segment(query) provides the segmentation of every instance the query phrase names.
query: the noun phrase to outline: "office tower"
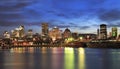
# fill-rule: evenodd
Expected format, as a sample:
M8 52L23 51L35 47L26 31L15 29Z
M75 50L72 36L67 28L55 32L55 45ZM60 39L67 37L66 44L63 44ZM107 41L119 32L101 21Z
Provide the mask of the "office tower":
M15 38L16 37L16 33L15 30L11 30L11 38Z
M63 33L63 37L66 38L73 36L72 35L71 31L70 31L67 27Z
M100 32L98 28L97 30L97 39L101 38L100 37Z
M100 27L100 39L107 39L107 25L105 24L101 24Z
M50 39L51 37L54 42L56 39L61 39L62 37L62 32L58 27L54 27L53 29L49 31L49 32Z
M6 31L3 33L4 37L5 38L10 38L10 34Z
M107 37L111 38L112 36L112 32L109 32L109 36Z
M15 37L19 38L20 37L19 32L19 28L15 28L14 32L15 36Z
M42 23L42 35L48 35L48 31L49 31L48 27L48 23Z
M19 29L19 37L21 38L25 36L25 33L24 26L20 26Z
M116 38L117 36L117 27L112 27L112 37Z
M11 30L11 37L14 38L18 38L19 36L19 28L15 28L14 30Z
M33 38L33 31L34 30L30 29L29 28L28 32L27 36L28 34L28 38Z

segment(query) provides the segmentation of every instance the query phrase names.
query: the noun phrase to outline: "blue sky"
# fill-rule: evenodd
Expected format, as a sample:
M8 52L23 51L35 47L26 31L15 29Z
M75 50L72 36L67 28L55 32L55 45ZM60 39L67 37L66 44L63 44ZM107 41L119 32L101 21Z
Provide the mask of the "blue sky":
M0 0L0 32L4 32L2 31L7 30L9 31L19 26L20 25L24 25L26 29L31 29L31 28L36 32L40 33L41 29L40 26L42 22L46 22L49 23L49 27L51 28L55 26L58 26L60 29L71 28L69 29L75 32L86 33L95 33L97 29L98 29L100 24L104 23L108 25L107 27L110 28L113 26L115 26L119 27L120 25L120 0Z

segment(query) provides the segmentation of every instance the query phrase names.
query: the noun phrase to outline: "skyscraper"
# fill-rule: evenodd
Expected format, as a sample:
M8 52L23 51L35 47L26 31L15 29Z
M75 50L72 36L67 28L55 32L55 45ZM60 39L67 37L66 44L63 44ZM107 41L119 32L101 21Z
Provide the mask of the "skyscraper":
M48 27L48 23L42 23L42 35L48 35L48 31L49 31Z
M62 31L57 27L53 27L55 28L52 28L49 32L50 39L51 37L54 42L56 39L61 39L62 37Z
M12 37L15 38L19 38L20 37L19 32L19 28L15 28L15 30L12 30Z
M4 37L5 38L10 38L10 34L6 31L3 33Z
M100 37L100 32L98 28L97 30L97 39L101 38Z
M107 25L105 24L101 24L100 27L100 39L107 39Z
M28 31L27 37L28 35L28 38L33 38L33 31L34 30L30 29Z
M117 36L117 27L112 27L112 37L116 38Z
M19 34L20 38L25 36L25 33L24 26L20 26L19 29Z

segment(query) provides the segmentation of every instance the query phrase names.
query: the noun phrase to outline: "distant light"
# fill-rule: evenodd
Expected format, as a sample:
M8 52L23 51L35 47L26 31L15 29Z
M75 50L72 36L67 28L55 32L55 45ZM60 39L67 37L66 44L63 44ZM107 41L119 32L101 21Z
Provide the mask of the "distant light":
M53 27L56 28L57 28L57 26Z
M71 37L64 40L66 41L64 42L68 43L74 41L74 38Z
M84 38L81 36L80 39L81 40Z
M19 30L19 28L15 28L15 30Z

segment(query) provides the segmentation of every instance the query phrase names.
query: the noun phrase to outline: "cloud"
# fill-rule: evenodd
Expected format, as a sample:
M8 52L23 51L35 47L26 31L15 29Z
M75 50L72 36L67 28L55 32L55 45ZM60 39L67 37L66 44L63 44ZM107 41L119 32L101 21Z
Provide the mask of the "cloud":
M33 2L34 4L33 0L28 1L30 0L19 0L21 1L16 0L18 1L14 0L9 1L7 0L2 1L4 0L0 1L0 26L5 26L3 27L7 26L5 27L10 26L14 26L24 24L26 25L28 23L24 23L27 21L23 21L30 18L29 16L29 18L25 18L25 15L27 15L23 13L25 13L24 7L31 5ZM30 11L32 15L34 14L35 15L33 11Z
M96 9L95 11L96 8L99 9L98 7L106 0L95 1L97 0L56 0L58 1L54 0L52 1L54 1L53 4L54 2L53 7L54 8L58 11L54 12L56 14L53 14L59 17L67 18L68 19L77 18L91 14L95 13Z
M52 23L51 25L50 23L50 27L52 27L52 28L56 26L60 28L77 28L81 30L89 29L91 27L89 26L80 26L75 23L62 23L64 24L59 23L55 24L56 23Z
M80 26L79 29L83 30L88 29L91 27L89 26Z
M0 21L0 26L5 27L11 27L19 25L18 23L14 22L4 21Z
M17 0L18 1L14 0L7 1L9 0L3 0L5 1L0 1L0 12L13 11L18 11L22 9L24 7L28 6L33 3L34 3L33 0L27 1L29 0L22 0L19 1Z
M108 28L115 27L120 27L120 21L116 22L115 20L115 22L111 22L108 24L107 25Z
M99 15L99 19L103 21L107 21L107 22L119 20L120 18L120 10L115 10L117 9L113 10L112 10L104 12Z
M22 25L27 26L40 26L42 22L34 22L28 23L20 21L0 21L0 26L5 27L14 27Z
M120 19L120 10L118 10L119 5L120 1L110 0L9 0L11 1L5 0L1 0L0 3L0 26L6 27L10 26L14 26L25 25L30 26L28 25L36 26L40 26L42 22L44 22L49 23L49 27L51 28L55 26L57 26L61 28L67 28L65 27L72 28L76 28L81 30L85 30L91 28L90 26L95 27L99 27L99 24L102 22L108 22L108 27L112 26L113 25L119 25L119 22L114 22ZM110 6L112 6L112 10L111 8ZM97 19L98 16L98 21Z

